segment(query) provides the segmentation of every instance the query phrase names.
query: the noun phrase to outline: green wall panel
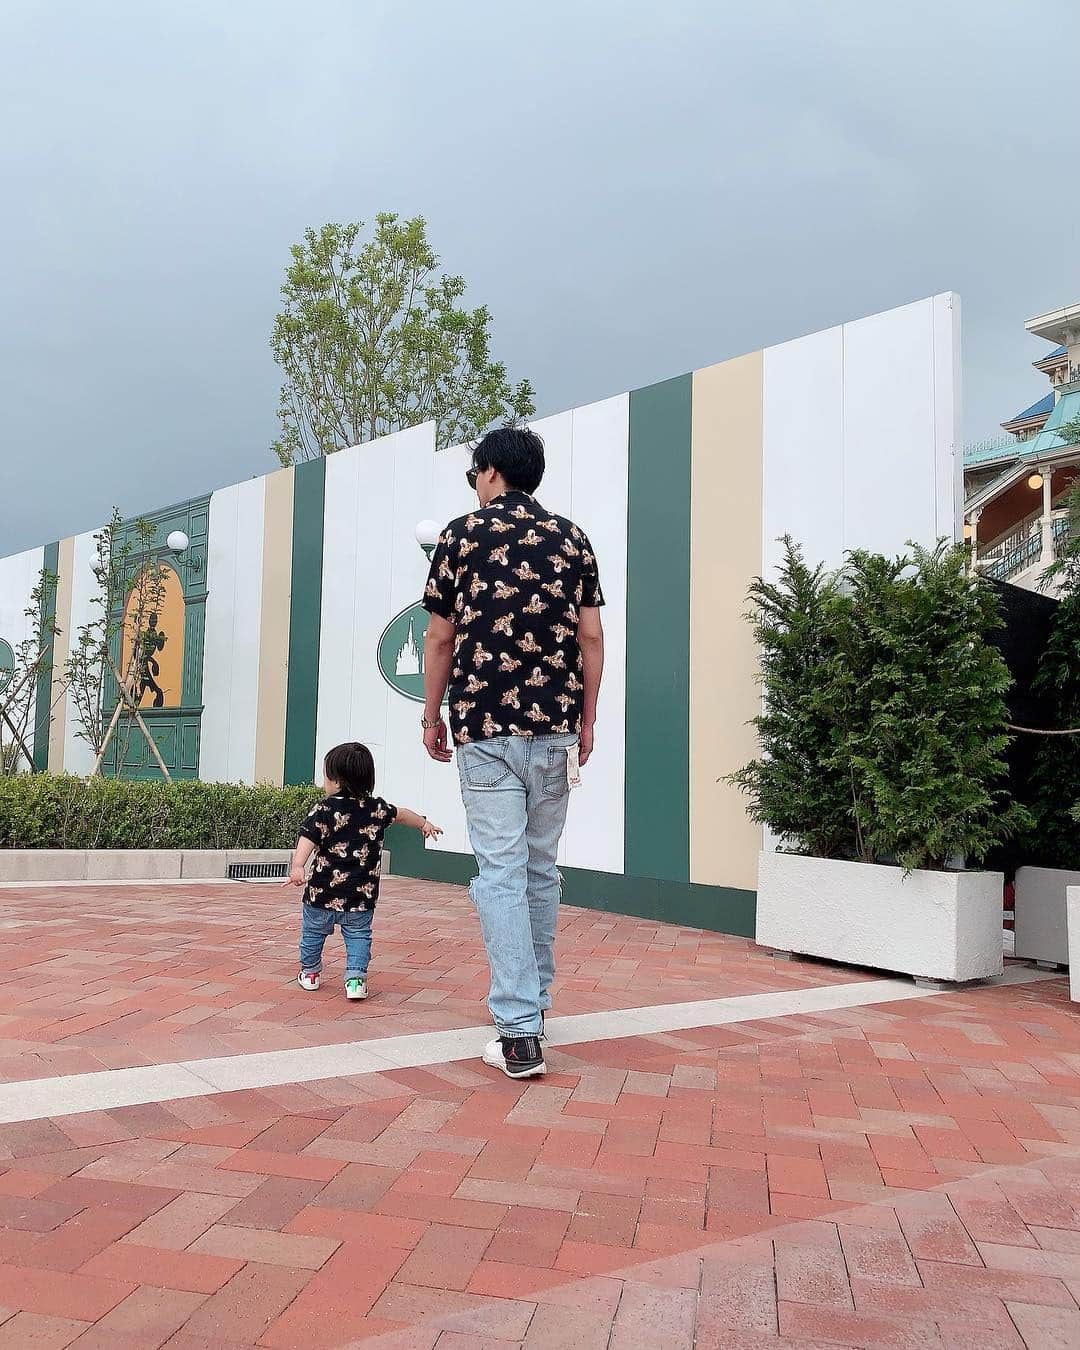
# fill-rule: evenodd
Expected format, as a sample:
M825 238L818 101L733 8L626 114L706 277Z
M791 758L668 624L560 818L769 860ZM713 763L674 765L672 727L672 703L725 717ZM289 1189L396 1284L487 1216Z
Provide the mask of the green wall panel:
M51 719L52 682L54 647L54 638L50 632L45 643L45 653L38 670L36 683L33 752L34 768L43 773L48 767L49 736ZM54 542L45 546L43 560L44 588L40 607L43 625L48 627L55 618L56 584L59 567L59 542Z
M599 872L573 868L562 868L565 904L752 938L754 934L756 896L754 891ZM387 834L392 874L466 886L478 870L473 855L425 849L418 832L395 825Z
M142 708L143 716L172 778L197 778L201 727L205 615L207 593L209 498L208 494L143 514L141 518L154 527L151 555L169 565L176 573L182 585L185 606L183 667L181 677L181 707L165 709ZM105 774L115 773L117 751L122 751L121 777L135 779L161 779L161 773L140 730L125 719L104 760ZM174 554L167 546L168 535L176 529L187 534L190 543L183 554ZM104 703L106 720L110 716L118 695L112 675L107 677ZM121 546L134 536L136 517L122 523L118 541ZM119 666L122 640L117 632L111 643L113 660Z
M689 705L691 378L688 374L630 393L629 436L626 690L625 872L632 877L689 883Z
M298 465L294 472L292 556L292 576L284 764L284 783L289 784L311 783L314 769L320 644L325 478L325 458Z

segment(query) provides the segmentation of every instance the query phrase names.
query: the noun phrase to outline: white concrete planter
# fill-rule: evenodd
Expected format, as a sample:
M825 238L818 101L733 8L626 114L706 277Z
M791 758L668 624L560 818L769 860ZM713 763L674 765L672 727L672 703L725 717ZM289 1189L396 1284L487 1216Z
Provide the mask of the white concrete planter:
M1080 872L1037 867L1023 867L1018 870L1015 882L1014 922L1015 930L1015 953L1017 957L1052 965L1070 965L1069 944L1066 916L1066 889L1071 886L1080 886Z
M35 850L0 849L0 883L15 884L23 882L84 882L130 880L225 880L229 865L241 863L287 863L292 855L290 850Z
M773 949L937 980L961 982L991 977L1002 972L1002 911L1003 877L1001 873L916 871L906 874L901 868L774 853L760 854L755 941Z
M1067 890L1066 904L1069 952L1070 956L1070 997L1072 1001L1080 1002L1080 886L1069 886Z

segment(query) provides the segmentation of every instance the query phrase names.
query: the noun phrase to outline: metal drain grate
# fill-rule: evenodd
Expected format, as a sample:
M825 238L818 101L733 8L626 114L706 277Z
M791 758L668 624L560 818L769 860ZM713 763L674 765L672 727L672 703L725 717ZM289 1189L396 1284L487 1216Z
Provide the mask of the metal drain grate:
M249 881L259 881L280 880L288 877L289 865L284 862L272 862L270 863L240 863L228 865L227 876L228 880Z

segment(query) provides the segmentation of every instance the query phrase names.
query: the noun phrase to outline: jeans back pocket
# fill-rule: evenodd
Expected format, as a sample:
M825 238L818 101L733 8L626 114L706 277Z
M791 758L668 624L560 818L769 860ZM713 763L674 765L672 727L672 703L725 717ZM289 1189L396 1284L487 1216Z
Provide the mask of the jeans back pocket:
M499 786L511 775L511 767L501 755L498 747L484 744L480 742L472 742L460 747L458 753L460 772L466 786L475 789L491 789Z
M542 782L542 792L545 797L555 799L562 797L569 791L567 772L567 764L568 750L566 746L549 746L548 751L548 761L545 767Z

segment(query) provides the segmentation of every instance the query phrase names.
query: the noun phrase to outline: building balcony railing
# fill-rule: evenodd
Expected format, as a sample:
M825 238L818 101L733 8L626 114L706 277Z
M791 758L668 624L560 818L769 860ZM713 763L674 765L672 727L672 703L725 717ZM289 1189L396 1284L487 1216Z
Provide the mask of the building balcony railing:
M978 552L979 570L985 575L998 581L1008 581L1026 571L1040 560L1043 552L1042 517L1037 514L1030 517L1008 535ZM1067 509L1058 509L1052 515L1053 550L1055 559L1060 555L1070 536L1070 517Z
M1023 453L1022 444L1012 437L1001 437L974 443L965 447L963 454L964 468L970 468L983 464L988 464L1016 458Z

